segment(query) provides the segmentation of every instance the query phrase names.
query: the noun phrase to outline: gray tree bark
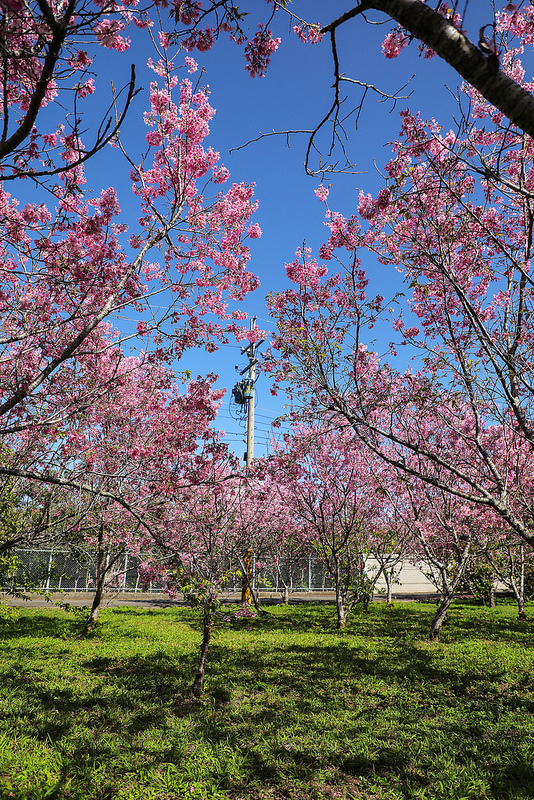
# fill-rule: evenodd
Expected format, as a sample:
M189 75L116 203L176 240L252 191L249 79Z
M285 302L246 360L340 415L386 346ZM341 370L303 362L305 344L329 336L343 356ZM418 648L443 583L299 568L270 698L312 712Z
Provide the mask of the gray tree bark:
M534 96L500 71L498 57L491 55L487 56L449 21L419 0L364 0L355 7L322 29L323 34L329 32L333 37L337 28L352 18L373 9L383 12L399 23L401 27L432 49L462 77L507 117L515 125L530 136L534 138Z
M213 621L209 612L205 610L203 617L203 634L200 649L200 659L196 674L192 686L192 693L195 698L200 698L202 694L203 690L206 664L207 660L213 625Z
M441 627L447 616L447 612L455 597L454 593L451 593L444 598L440 603L435 614L431 624L430 636L432 641L439 641Z

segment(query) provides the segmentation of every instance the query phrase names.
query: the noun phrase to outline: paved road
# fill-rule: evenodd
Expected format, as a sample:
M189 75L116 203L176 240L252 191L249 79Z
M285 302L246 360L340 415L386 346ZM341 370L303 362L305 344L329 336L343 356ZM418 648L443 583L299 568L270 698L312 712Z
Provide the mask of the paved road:
M55 608L54 603L68 603L73 606L91 606L94 594L86 592L66 592L64 593L54 593L50 595L51 602L41 595L29 593L27 600L16 598L0 593L0 600L10 605L21 607L42 607ZM151 608L166 608L183 605L185 601L181 598L172 601L167 595L160 593L127 592L106 595L103 607L125 606ZM308 602L335 602L335 593L326 591L316 592L296 592L290 595L290 604ZM259 594L261 602L266 605L281 602L281 594L274 592L264 592ZM429 594L423 594L412 595L403 593L402 597L397 595L396 599L429 599L433 596ZM240 602L240 595L228 593L222 597L230 602ZM382 596L377 596L375 600L382 600Z

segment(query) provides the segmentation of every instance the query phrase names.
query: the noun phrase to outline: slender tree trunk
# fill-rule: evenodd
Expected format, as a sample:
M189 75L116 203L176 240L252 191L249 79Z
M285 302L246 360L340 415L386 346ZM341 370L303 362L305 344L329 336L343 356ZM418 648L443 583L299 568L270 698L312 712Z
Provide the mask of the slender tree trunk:
M491 585L489 595L489 604L490 608L495 608L496 604L495 591L495 587Z
M431 624L431 628L430 632L432 641L439 641L441 627L447 615L447 612L453 601L455 596L454 591L449 594L446 594L441 601L437 609Z
M383 572L384 579L386 583L386 601L388 605L392 605L392 581L391 576L388 572L387 567Z
M92 633L96 628L98 622L99 614L104 594L105 583L109 564L109 555L106 551L103 541L104 529L104 524L101 523L99 529L96 558L96 570L95 581L96 579L95 591L91 611L85 625L85 629L87 633Z
M252 576L253 562L253 553L251 549L247 549L240 558L240 564L242 572L242 578L241 601L242 604L251 604L253 601Z
M346 622L347 612L345 600L341 591L336 587L336 599L337 621L337 629L340 630L345 628Z
M241 601L243 605L254 605L258 614L269 614L261 605L259 598L259 590L253 588L253 576L251 568L252 563L252 552L250 549L240 561L242 572L242 592ZM251 555L247 562L248 554Z
M91 610L86 622L85 627L87 633L90 633L94 631L97 625L104 592L103 582L98 582L94 596Z
M289 589L287 585L284 587L283 596L283 601L284 605L288 606L289 604Z
M526 620L525 605L525 594L524 590L525 576L525 569L524 546L521 542L520 549L520 579L519 586L518 609L518 619L522 621Z
M513 565L511 566L510 573L510 585L517 603L518 609L518 621L526 621L524 586L525 573L524 554L524 548L521 543L520 552L519 577L517 582L515 579Z
M447 612L453 601L456 595L456 590L462 579L467 566L470 553L471 543L471 536L464 546L454 578L450 584L447 578L445 566L443 564L439 567L441 575L442 592L441 590L436 612L431 624L430 635L432 641L439 641L441 627L447 616Z
M203 618L203 634L200 649L200 659L197 671L192 686L192 693L194 697L198 698L202 695L206 664L207 660L213 625L213 621L209 611L204 611Z

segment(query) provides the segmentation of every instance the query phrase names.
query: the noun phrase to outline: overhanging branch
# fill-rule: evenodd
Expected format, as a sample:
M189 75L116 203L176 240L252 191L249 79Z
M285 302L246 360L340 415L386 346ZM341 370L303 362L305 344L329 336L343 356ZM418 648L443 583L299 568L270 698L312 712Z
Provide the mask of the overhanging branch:
M447 19L419 0L365 0L322 29L322 33L329 33L334 39L336 30L347 21L370 10L382 11L400 24L403 28L434 51L489 102L504 114L511 122L534 139L534 96L498 69L498 61L496 56L487 56Z

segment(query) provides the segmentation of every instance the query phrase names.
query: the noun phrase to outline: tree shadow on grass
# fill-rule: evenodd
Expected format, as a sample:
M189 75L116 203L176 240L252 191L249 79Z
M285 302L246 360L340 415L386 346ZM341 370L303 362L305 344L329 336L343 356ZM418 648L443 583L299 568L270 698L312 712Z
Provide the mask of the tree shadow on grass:
M360 775L395 773L399 785L407 786L426 782L425 774L409 755L404 742L420 736L419 719L421 712L411 713L410 702L421 703L431 695L438 696L439 721L436 726L445 742L450 741L448 759L457 762L460 773L472 742L471 765L474 775L478 771L494 789L494 798L531 797L525 790L534 786L534 732L524 728L524 722L512 722L509 740L501 741L499 724L502 715L519 711L534 718L534 702L520 701L513 692L494 697L485 694L486 683L499 680L502 671L497 664L493 672L465 674L459 679L456 670L436 667L436 660L418 647L404 647L370 660L364 653L337 646L317 648L297 646L284 649L285 667L273 666L277 654L256 652L253 665L238 657L225 665L228 682L233 680L232 669L239 675L247 668L250 673L250 691L270 685L270 673L275 672L279 694L293 697L291 705L283 710L285 727L302 726L302 719L310 730L316 725L319 735L321 723L316 698L329 696L325 689L352 676L352 696L345 693L343 703L345 709L353 703L354 711L330 757L331 764L346 774ZM385 686L409 681L413 696L389 697L385 705L398 706L397 730L389 736L379 732L370 703L366 709L361 697L369 678L382 678ZM241 736L254 738L254 731L269 728L282 711L265 692L262 708L241 725ZM370 739L375 743L364 753L354 753L347 759L351 740L357 739L364 720L368 721ZM303 768L300 777L304 779L308 760L302 752L289 746L286 751L279 749L277 755L287 761L293 759ZM219 720L206 728L205 733L215 740L226 733ZM480 710L480 726L468 726L470 711ZM315 757L311 761L315 768L325 767L325 763ZM441 741L434 757L439 772ZM384 704L378 713L383 714Z
M495 800L530 798L525 787L534 786L533 723L519 725L512 715L520 711L527 719L534 714L534 705L512 684L494 696L487 689L500 684L504 669L497 663L482 671L468 662L462 667L437 659L440 650L415 637L427 625L417 609L395 608L385 614L354 618L347 633L333 632L331 609L299 610L296 630L323 633L332 631L332 637L321 636L316 645L295 643L278 647L251 638L248 650L226 647L220 641L212 645L204 699L197 704L187 695L197 661L197 640L188 654L170 653L163 648L150 654L96 655L82 659L79 682L50 691L45 682L12 672L9 688L27 710L26 733L61 748L65 777L79 786L91 785L96 765L113 776L117 769L118 745L131 757L141 752L145 771L170 762L181 770L185 729L190 743L243 755L237 786L230 766L218 761L211 778L237 797L247 797L246 786L264 786L282 794L291 782L311 785L319 773L331 786L374 778L390 782L402 797L416 797L439 771L443 752L459 770L469 763L491 787ZM63 623L51 615L42 618L38 636L64 636ZM288 630L286 613L260 620L257 630ZM159 752L134 743L151 729L162 737ZM424 763L410 745L415 739L426 752ZM371 645L354 637L367 631L374 637ZM502 735L502 715L509 715L508 734ZM24 620L22 630L34 636L36 628ZM179 734L166 720L180 718ZM197 626L196 614L189 611L188 623ZM435 746L429 730L441 735ZM205 767L206 784L210 779L209 766ZM92 684L84 688L84 673ZM146 612L155 618L160 612L151 610ZM336 729L327 729L336 720Z
M483 606L466 606L462 605L453 605L449 613L449 624L444 630L447 640L454 641L464 641L476 638L529 647L534 646L534 620L530 619L519 621L514 608L509 606L499 607L493 609Z
M14 620L0 623L0 647L2 642L25 637L47 637L61 639L70 636L78 635L80 627L79 622L74 616L70 616L63 612L54 610L35 613L34 609L31 616L22 614Z

